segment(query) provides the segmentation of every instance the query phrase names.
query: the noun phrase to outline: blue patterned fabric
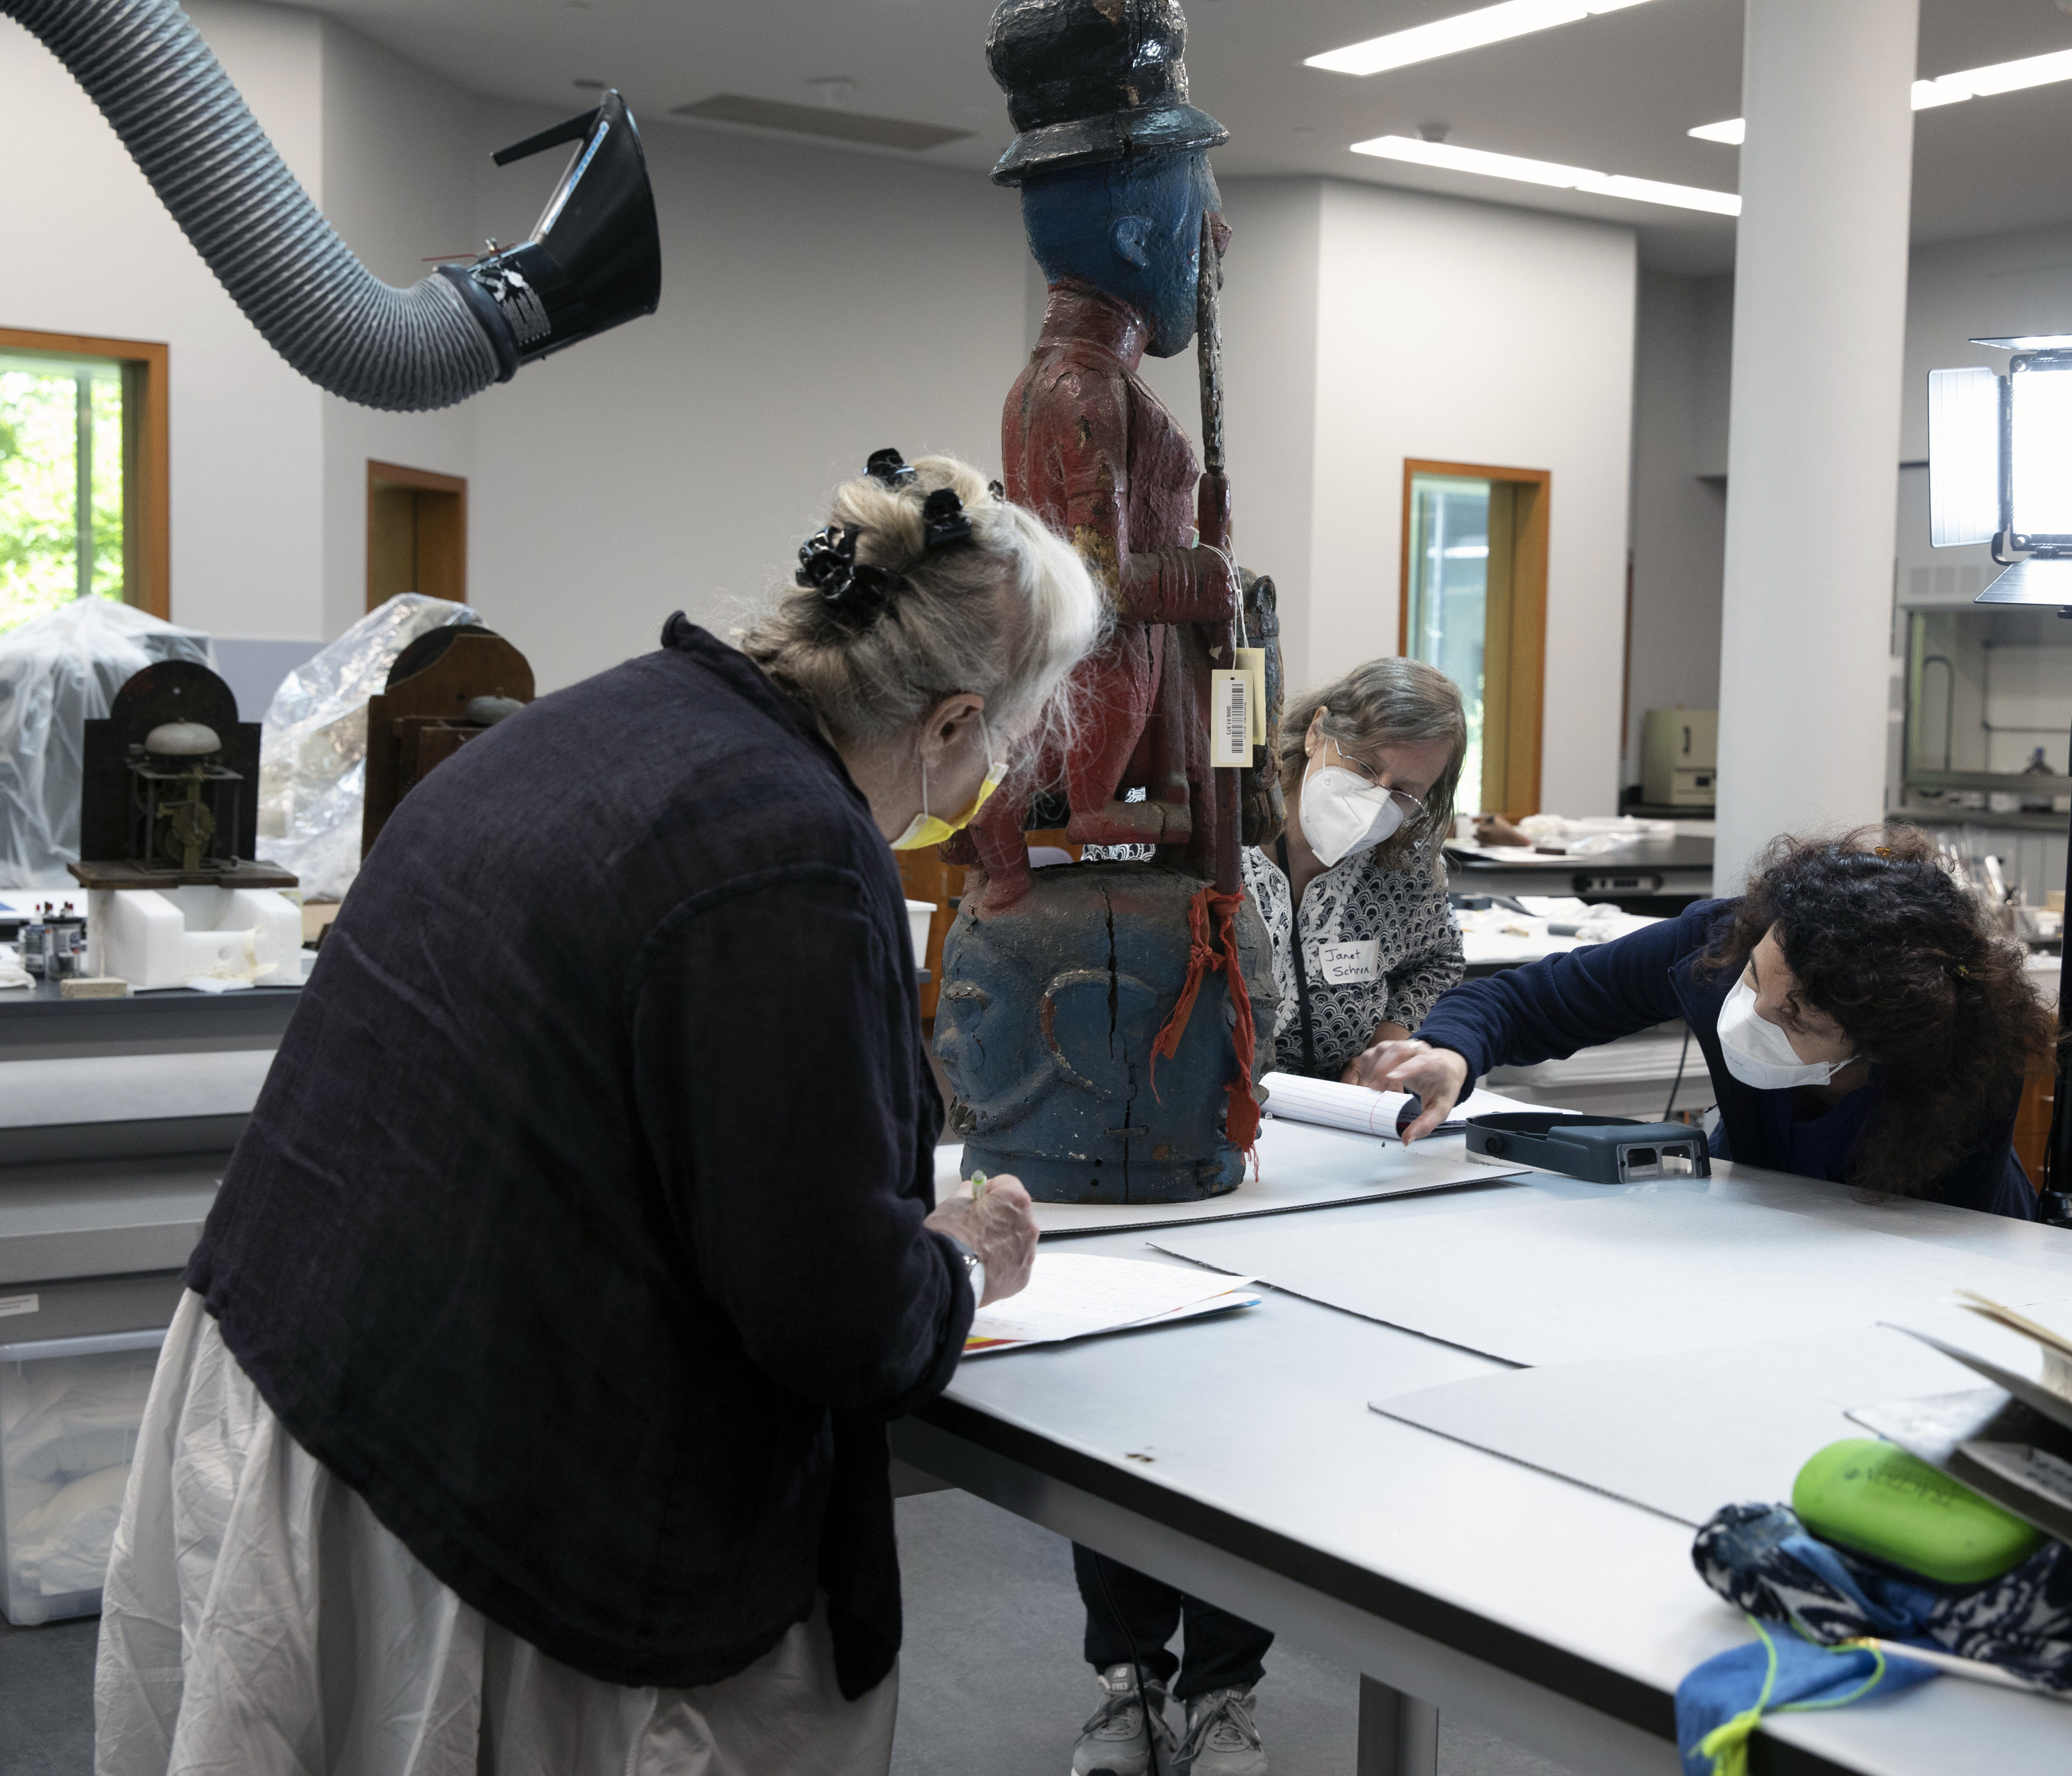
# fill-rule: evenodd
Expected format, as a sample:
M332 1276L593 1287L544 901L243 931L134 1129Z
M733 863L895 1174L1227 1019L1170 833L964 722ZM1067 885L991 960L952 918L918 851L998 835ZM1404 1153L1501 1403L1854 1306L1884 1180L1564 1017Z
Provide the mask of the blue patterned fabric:
M1696 1570L1714 1591L1754 1618L1790 1623L1809 1640L1827 1646L1863 1635L1919 1642L1989 1664L2054 1691L2072 1692L2072 1548L2053 1540L2001 1577L1971 1586L1939 1585L1817 1540L1785 1507L1745 1503L1723 1507L1700 1529L1692 1551Z

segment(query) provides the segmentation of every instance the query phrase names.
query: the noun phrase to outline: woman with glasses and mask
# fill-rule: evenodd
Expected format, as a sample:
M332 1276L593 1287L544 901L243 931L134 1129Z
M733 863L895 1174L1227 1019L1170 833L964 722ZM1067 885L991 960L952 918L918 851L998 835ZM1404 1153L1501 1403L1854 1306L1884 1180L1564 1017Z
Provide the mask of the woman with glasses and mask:
M1370 660L1325 687L1292 699L1283 722L1280 768L1288 818L1281 839L1242 854L1243 878L1272 935L1282 1007L1274 1063L1280 1071L1347 1081L1365 1050L1406 1038L1466 971L1459 933L1451 918L1440 844L1449 830L1468 731L1458 690L1441 672L1411 659ZM1161 1769L1185 1768L1193 1776L1265 1776L1268 1764L1251 1711L1272 1633L1083 1546L1074 1548L1075 1574L1087 1614L1086 1648L1104 1695L1075 1745L1071 1776L1147 1776L1157 1741ZM1167 1692L1186 1702L1189 1733L1184 1744L1164 1725ZM1137 848L1089 849L1089 857L1144 856ZM1166 1646L1184 1622L1184 1656ZM1146 1675L1140 1689L1133 1667L1141 1659Z
M1490 1068L1561 1057L1675 1018L1686 1022L1705 1063L1720 1119L1710 1140L1713 1155L1780 1171L2027 1219L2036 1218L2036 1196L2010 1145L2025 1070L2050 1054L2054 1024L2029 980L2021 948L2000 934L1984 902L1955 878L1919 831L1873 828L1833 841L1777 840L1754 865L1738 899L1704 901L1640 932L1466 985L1445 995L1411 1040L1384 1042L1356 1063L1361 1083L1420 1094L1424 1108L1405 1136L1413 1140L1437 1125L1470 1081Z
M1288 820L1280 840L1244 854L1244 878L1274 939L1275 964L1283 1009L1276 1039L1276 1067L1284 1071L1357 1083L1355 1063L1375 1045L1406 1038L1466 971L1460 935L1450 915L1441 842L1453 829L1454 798L1466 746L1466 722L1457 688L1437 669L1412 659L1390 657L1366 662L1330 685L1292 699L1283 722L1281 770Z

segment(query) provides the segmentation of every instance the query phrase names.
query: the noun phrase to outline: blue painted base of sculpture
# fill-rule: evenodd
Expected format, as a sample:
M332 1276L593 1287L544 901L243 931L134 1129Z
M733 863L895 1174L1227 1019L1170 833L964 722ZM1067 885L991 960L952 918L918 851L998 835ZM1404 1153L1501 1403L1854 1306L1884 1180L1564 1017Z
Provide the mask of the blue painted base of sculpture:
M1022 901L994 914L968 898L946 939L934 1046L953 1088L951 1129L964 1141L963 1173L1013 1174L1039 1202L1122 1204L1198 1200L1231 1192L1242 1179L1245 1160L1224 1135L1225 1084L1235 1076L1231 1007L1221 972L1207 974L1178 1051L1152 1069L1152 1044L1170 1017L1186 979L1190 948L1188 903L1202 882L1155 863L1092 863L1042 869ZM1248 897L1239 911L1236 935L1257 1034L1253 1079L1268 1067L1278 1006L1268 931Z

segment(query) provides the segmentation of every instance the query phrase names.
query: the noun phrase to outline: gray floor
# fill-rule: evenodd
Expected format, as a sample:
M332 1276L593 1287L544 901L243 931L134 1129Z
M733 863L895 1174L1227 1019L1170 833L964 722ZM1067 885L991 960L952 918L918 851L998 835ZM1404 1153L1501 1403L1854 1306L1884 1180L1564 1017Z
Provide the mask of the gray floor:
M948 1491L902 1500L898 1508L907 1622L894 1776L1063 1776L1079 1724L1092 1707L1092 1676L1079 1659L1080 1608L1065 1541L967 1494ZM22 1630L0 1622L0 1771L6 1776L88 1776L92 1763L91 1684L97 1622L88 1620ZM1354 1673L1282 1640L1270 1655L1257 1717L1276 1776L1350 1776L1356 1729L1357 1680ZM1568 1776L1568 1772L1450 1718L1442 1722L1441 1776Z
M1065 1776L1077 1729L1096 1700L1092 1674L1079 1656L1083 1618L1067 1542L966 1494L948 1491L903 1499L898 1504L906 1606L906 1635L893 1776ZM1350 1776L1355 1749L1358 1677L1351 1671L1281 1639L1269 1655L1256 1717L1275 1776ZM1440 1776L1570 1776L1565 1770L1458 1720L1442 1719Z

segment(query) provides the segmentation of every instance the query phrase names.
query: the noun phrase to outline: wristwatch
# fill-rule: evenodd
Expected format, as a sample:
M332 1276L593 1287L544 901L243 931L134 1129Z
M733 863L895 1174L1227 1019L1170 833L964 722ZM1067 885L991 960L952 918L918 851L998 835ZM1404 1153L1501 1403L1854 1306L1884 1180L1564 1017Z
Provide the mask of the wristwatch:
M952 1235L945 1235L963 1259L966 1276L970 1285L975 1307L984 1301L986 1279L985 1266L976 1251L965 1242Z

